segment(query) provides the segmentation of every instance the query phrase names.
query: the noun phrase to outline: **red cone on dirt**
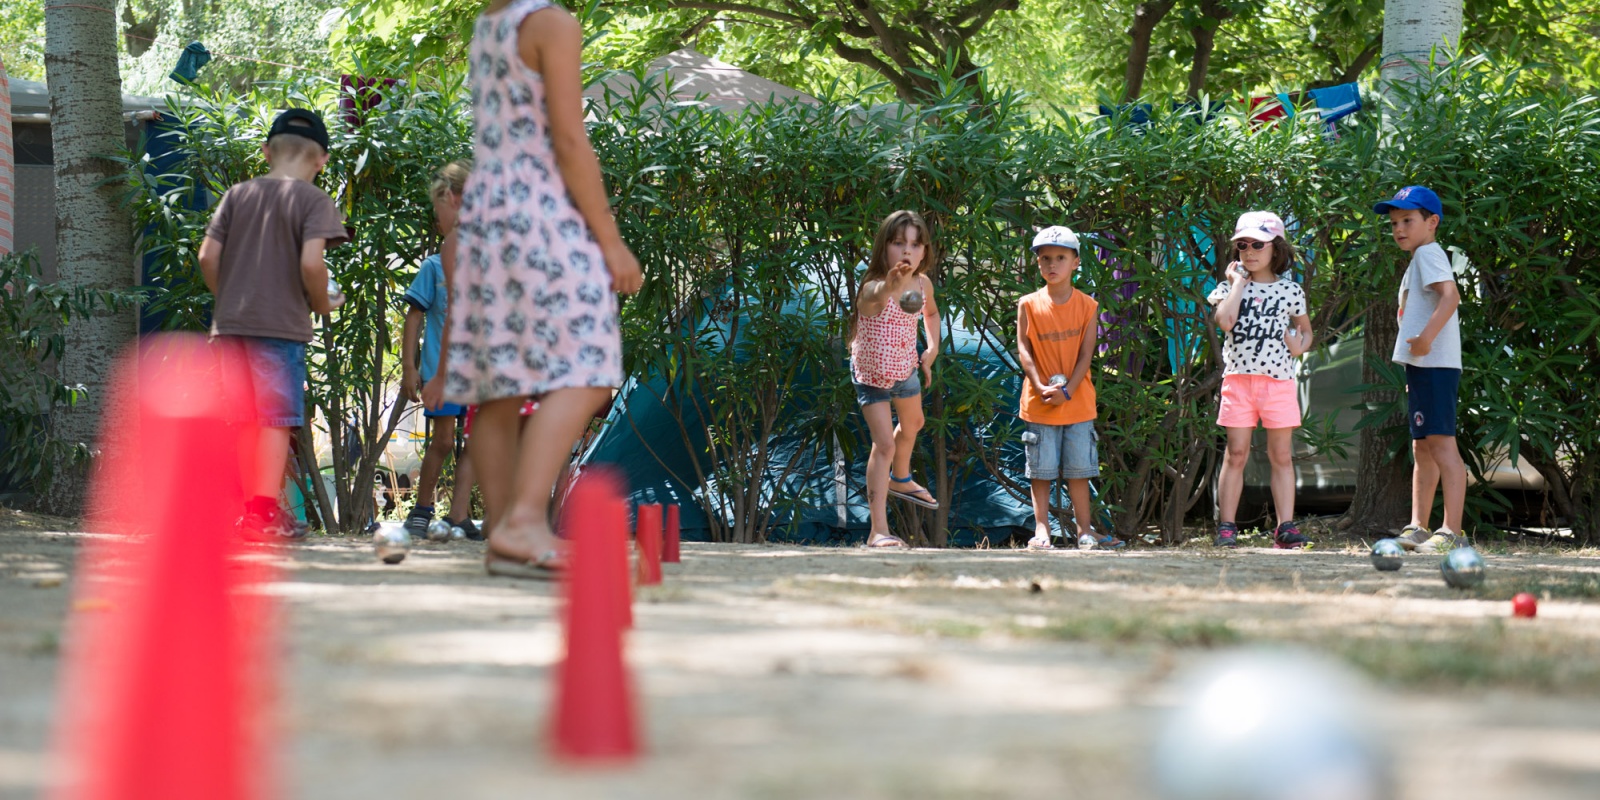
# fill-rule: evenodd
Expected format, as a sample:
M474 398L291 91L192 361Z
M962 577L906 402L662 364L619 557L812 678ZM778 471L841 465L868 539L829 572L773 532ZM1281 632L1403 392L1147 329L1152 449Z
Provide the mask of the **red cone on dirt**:
M564 760L581 763L627 761L640 754L630 678L623 658L623 628L616 604L628 580L625 503L621 480L612 473L589 469L575 484L565 506L564 528L572 546L564 616L566 652L556 669L554 712L551 737L554 754Z
M636 518L636 541L638 553L638 581L640 585L659 585L662 581L661 561L662 547L662 506L658 504L642 504L637 507Z
M668 504L665 509L664 543L662 557L663 563L680 563L680 525L679 506L675 504Z
M107 409L88 529L112 535L91 541L81 557L62 686L62 719L55 745L68 779L51 793L57 800L256 800L270 795L271 755L262 723L272 685L267 597L246 588L269 577L264 563L236 559L246 547L233 528L243 509L245 483L240 463L252 464L259 433L253 422L230 417L253 413L248 369L227 346L190 335L149 339L137 355L123 359L108 397L121 406Z

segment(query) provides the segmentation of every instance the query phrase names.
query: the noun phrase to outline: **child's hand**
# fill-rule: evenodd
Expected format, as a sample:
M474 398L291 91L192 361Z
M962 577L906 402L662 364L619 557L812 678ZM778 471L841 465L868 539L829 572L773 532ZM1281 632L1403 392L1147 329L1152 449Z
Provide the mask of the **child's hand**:
M603 250L603 258L612 277L611 291L624 295L636 293L642 286L642 270L636 257L623 242L618 241L615 245Z
M913 275L914 267L909 261L901 260L892 267L889 272L888 279L891 285L898 286Z
M1230 282L1236 285L1244 283L1249 280L1249 273L1242 266L1241 262L1237 261L1232 261L1226 269L1226 276Z
M402 383L402 391L405 398L409 401L415 402L419 399L422 386L419 373L414 367L408 365L403 368Z
M924 350L920 357L920 363L924 376L924 386L931 386L932 382L931 368L936 357L936 353L932 350Z
M1429 355L1431 351L1431 340L1426 340L1420 335L1411 337L1406 340L1409 346L1411 355L1420 357Z
M437 410L443 407L444 377L444 369L440 370L422 389L421 396L424 407L430 410Z
M1055 384L1044 384L1039 389L1042 400L1047 405L1056 405L1066 401L1061 387Z

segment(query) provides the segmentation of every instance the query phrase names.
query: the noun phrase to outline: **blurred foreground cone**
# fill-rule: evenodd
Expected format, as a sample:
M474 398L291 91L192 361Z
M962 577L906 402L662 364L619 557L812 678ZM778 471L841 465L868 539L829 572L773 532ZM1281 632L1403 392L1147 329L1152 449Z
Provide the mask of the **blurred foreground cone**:
M662 545L662 506L657 504L642 504L637 507L636 518L636 540L638 552L638 581L640 585L659 585L662 581L661 561Z
M250 421L229 418L252 410L248 368L223 344L209 344L200 336L176 335L148 339L137 354L123 359L108 396L121 407L106 409L88 529L100 535L83 548L65 657L56 752L66 773L50 796L78 800L253 800L271 796L271 758L263 725L271 690L270 609L265 595L247 589L269 578L265 562L237 559L244 547L233 527L244 506L242 463L252 464L259 433Z
M675 504L668 504L665 508L664 539L662 558L663 563L680 563L680 525L679 506Z
M620 479L612 473L589 469L578 481L568 498L563 517L564 532L572 545L564 615L566 652L556 671L552 742L555 755L563 760L586 763L630 760L640 754L630 678L624 661L621 616L615 606L628 580L625 501Z

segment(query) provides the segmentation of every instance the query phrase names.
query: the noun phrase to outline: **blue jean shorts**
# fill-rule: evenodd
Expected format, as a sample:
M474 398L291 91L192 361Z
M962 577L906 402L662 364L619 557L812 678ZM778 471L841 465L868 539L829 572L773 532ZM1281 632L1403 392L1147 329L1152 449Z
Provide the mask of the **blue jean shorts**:
M1097 437L1093 420L1067 425L1052 425L1027 422L1023 438L1026 455L1026 477L1032 480L1085 479L1099 476Z
M858 401L861 406L882 402L887 402L893 399L901 399L921 396L922 389L918 372L914 369L911 375L887 388L874 387L859 383L854 384Z
M258 423L266 427L279 428L301 427L304 423L306 364L306 343L276 338L239 336L230 338L240 343L249 364Z
M1455 437L1457 428L1457 399L1461 370L1450 368L1436 368L1418 367L1407 364L1406 371L1408 413L1411 436L1415 440L1435 435Z

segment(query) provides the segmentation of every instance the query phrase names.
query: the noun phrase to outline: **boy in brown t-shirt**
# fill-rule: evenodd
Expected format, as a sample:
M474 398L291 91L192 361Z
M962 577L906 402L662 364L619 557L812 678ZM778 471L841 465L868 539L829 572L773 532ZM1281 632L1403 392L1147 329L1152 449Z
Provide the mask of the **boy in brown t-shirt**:
M311 182L328 162L328 135L321 117L307 109L291 108L281 113L270 128L263 150L270 169L267 175L235 185L226 192L211 219L199 255L201 271L214 298L212 337L238 345L250 364L261 434L246 510L238 525L247 536L301 538L307 530L278 505L292 430L305 422L306 345L312 338L311 312L328 315L336 304L329 294L329 276L322 251L347 239L342 219L331 198Z

